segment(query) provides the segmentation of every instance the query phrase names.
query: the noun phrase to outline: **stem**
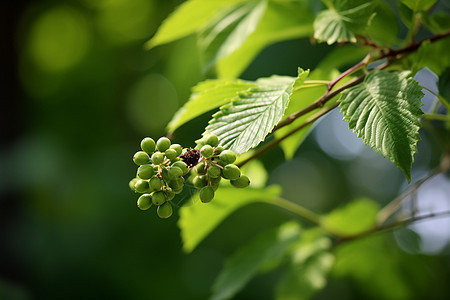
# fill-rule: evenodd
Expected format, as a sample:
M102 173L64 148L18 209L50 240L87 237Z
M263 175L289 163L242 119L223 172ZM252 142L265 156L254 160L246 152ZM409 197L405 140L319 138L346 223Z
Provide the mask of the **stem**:
M291 212L296 215L313 223L317 225L321 225L320 224L321 217L317 214L297 204L287 200L283 198L278 197L276 198L275 198L274 202L269 202L272 204L278 206Z
M421 221L432 218L443 217L450 216L450 211L440 211L442 212L431 213L423 215L415 216L390 224L380 226L376 226L372 228L357 234L353 235L344 236L340 237L340 242L344 242L353 240L365 237L376 233L380 233L392 230L403 227L414 222Z
M449 117L450 116L439 114L423 114L424 118L428 120L436 120L443 121L445 122L450 120Z

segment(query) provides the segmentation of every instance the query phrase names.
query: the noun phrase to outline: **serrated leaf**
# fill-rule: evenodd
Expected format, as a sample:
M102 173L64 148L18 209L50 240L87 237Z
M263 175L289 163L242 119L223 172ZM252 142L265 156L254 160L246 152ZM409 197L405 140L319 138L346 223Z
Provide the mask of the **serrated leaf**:
M339 0L326 2L329 7L330 8L319 13L314 21L314 38L322 42L326 42L330 45L336 42L349 42L356 43L356 38L352 30L352 27L360 28L367 25L367 23L371 16L371 12L370 8L374 5L372 1L340 1Z
M340 99L340 106L345 120L349 123L349 127L359 134L365 143L390 160L405 173L406 177L410 181L410 171L414 154L417 150L417 142L421 139L418 131L421 125L420 120L422 113L420 108L422 104L421 100L423 96L422 89L416 81L410 77L410 72L392 72L381 70L374 70L367 75L364 82L343 92Z
M269 45L280 41L297 38L310 36L313 32L312 23L314 19L311 9L306 1L269 1L264 14L259 22L257 27L253 33L249 35L245 42L237 49L229 55L217 61L216 66L216 73L219 78L234 78L239 76L252 61L262 49Z
M231 7L215 17L203 30L200 34L199 39L199 46L202 52L205 61L204 66L205 70L209 69L220 59L227 56L240 47L252 32L254 32L259 22L265 11L267 2L266 0L254 0L239 4Z
M272 260L277 260L284 255L289 246L299 239L300 235L300 229L297 223L290 222L284 224L278 228L262 234L240 249L227 260L224 268L220 273L214 285L211 299L215 300L228 299L234 295L262 268L267 261Z
M221 107L219 112L215 114L206 129L204 134L213 133L218 136L222 146L237 153L243 153L258 145L281 119L289 102L289 95L292 89L294 78L285 76L273 76L268 79L261 79L256 82L257 86L239 94L231 103Z
M233 187L220 187L215 193L214 200L206 204L200 202L198 194L193 195L192 200L193 204L189 206L185 205L179 209L180 217L178 225L181 231L181 235L183 243L183 251L190 252L212 231L228 216L236 210L248 204L260 202L265 202L269 203L279 195L281 191L279 187L273 186L263 189L254 189L250 188L242 189L237 189Z
M254 83L236 79L237 80L207 80L196 85L192 90L192 94L188 102L185 103L174 115L167 128L169 133L173 133L179 127L189 121L209 111L227 103L228 103L240 92L256 86Z
M149 49L156 46L168 43L196 32L206 25L208 21L225 8L248 0L190 0L183 3L168 17L164 21L154 36L146 43L146 47Z
M341 208L337 208L325 216L324 215L321 223L323 227L332 232L341 234L342 235L351 235L359 233L369 229L375 226L377 213L379 209L379 204L369 199L362 198L354 201Z

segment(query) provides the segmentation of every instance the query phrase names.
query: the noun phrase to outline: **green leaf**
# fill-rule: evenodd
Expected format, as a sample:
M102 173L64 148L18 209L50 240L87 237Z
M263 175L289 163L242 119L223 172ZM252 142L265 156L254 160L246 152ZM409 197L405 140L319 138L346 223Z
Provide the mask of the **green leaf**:
M209 203L205 204L199 201L198 193L191 198L193 204L189 206L185 205L179 209L180 217L178 224L181 231L181 235L183 243L183 251L190 252L212 231L228 216L236 210L250 203L265 202L269 203L281 193L280 188L276 186L272 186L265 189L254 189L250 188L244 189L238 189L231 187L221 187L215 193L214 199Z
M413 71L417 72L419 70L425 67L429 68L432 72L439 76L444 72L446 68L450 67L450 57L448 54L448 50L450 47L450 39L446 38L432 43L428 41L424 42L420 47L416 53L412 54L409 58L411 62Z
M418 11L424 11L429 9L437 0L401 0L402 3L412 10L417 12Z
M421 139L418 131L421 125L420 120L422 113L420 108L422 104L421 100L423 96L422 89L416 81L410 77L410 72L392 72L381 70L374 70L367 75L363 83L343 92L340 99L340 106L345 120L349 123L349 127L354 130L363 141L378 152L387 157L399 168L404 172L409 182L411 180L410 173L414 153L417 152L417 142Z
M177 111L168 125L168 132L172 133L179 127L189 121L211 110L232 101L230 100L239 94L238 93L246 90L257 85L250 82L239 80L207 80L196 85L192 90L192 94L188 102L186 102L184 106Z
M252 61L261 50L271 44L285 40L310 36L313 32L312 24L314 15L306 1L269 1L265 13L261 19L256 29L241 46L229 55L217 61L216 66L216 73L219 78L234 78L239 76Z
M215 300L228 299L235 295L264 265L268 260L276 260L283 256L290 245L291 245L300 238L300 229L297 223L290 222L284 224L278 228L262 234L240 249L227 260L224 268L219 275L214 285L211 299Z
M267 0L255 0L233 6L223 12L217 16L204 28L199 37L199 46L203 54L205 62L204 70L208 70L219 60L229 55L241 46L252 32L254 32L258 24L266 9Z
M281 119L289 102L289 95L292 89L294 78L285 76L271 76L273 77L260 79L256 81L257 87L251 88L245 92L241 92L231 103L221 107L219 112L214 115L204 134L213 133L219 137L220 143L223 147L230 149L237 153L243 153L258 145Z
M376 218L379 208L379 204L369 199L362 198L354 201L341 208L337 208L327 215L322 218L322 226L335 233L342 235L354 235L372 228L376 223Z
M146 43L146 47L149 49L162 44L168 43L196 32L206 25L211 18L212 18L225 8L248 0L190 0L181 4L163 23L159 28L155 35Z
M314 21L314 38L321 42L326 42L330 45L336 42L349 42L356 43L356 38L352 29L355 28L359 29L366 26L371 16L371 9L374 4L373 1L342 1L336 0L325 3L330 8L319 13Z

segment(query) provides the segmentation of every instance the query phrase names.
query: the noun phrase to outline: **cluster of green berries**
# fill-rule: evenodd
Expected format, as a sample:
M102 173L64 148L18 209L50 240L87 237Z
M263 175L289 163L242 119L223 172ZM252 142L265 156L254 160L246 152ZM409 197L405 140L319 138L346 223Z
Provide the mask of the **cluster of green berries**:
M196 175L193 179L193 186L200 190L199 195L201 201L206 203L212 200L222 178L229 180L232 185L238 188L244 188L248 186L250 182L248 177L242 174L238 166L235 165L236 156L234 152L230 150L224 150L223 147L219 146L219 141L217 135L210 134L197 141L197 148L201 155L201 157L197 165L193 168Z
M249 178L241 173L240 169L232 163L236 160L236 155L231 151L218 146L219 142L217 136L209 135L198 141L196 149L184 149L180 144L172 144L168 138L162 137L156 142L151 138L147 137L142 140L140 145L142 150L135 153L133 160L138 167L136 177L130 181L130 188L134 191L142 194L138 199L137 204L140 209L147 210L153 205L157 206L157 215L162 218L167 218L172 215L173 209L170 201L178 194L182 192L185 184L185 176L194 168L195 174L192 179L193 185L200 190L200 198L202 202L208 202L212 200L221 178L229 179L233 186L241 188L249 186Z

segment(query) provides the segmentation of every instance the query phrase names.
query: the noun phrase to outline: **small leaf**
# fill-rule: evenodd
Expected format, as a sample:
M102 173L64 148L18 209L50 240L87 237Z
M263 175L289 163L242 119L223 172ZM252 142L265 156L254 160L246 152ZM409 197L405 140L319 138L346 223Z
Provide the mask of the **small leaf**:
M324 288L327 282L327 276L333 265L334 261L334 257L329 251L332 244L329 239L320 235L312 239L307 235L317 235L314 231L309 230L304 232L300 241L292 247L292 260L290 265L278 284L276 290L276 300L305 300L309 299L318 291Z
M221 187L216 191L213 201L207 204L201 203L198 198L198 193L194 195L192 201L195 204L188 206L186 205L180 208L180 218L178 224L181 231L181 235L183 243L183 251L190 252L212 231L228 216L236 210L250 203L265 202L270 203L274 198L280 194L280 187L272 186L265 189L254 189L250 188L244 189L238 189L231 187Z
M349 42L356 43L356 38L352 30L352 27L359 28L366 26L371 16L370 9L373 5L373 1L339 1L335 1L327 2L329 9L323 11L318 14L314 22L314 38L320 41L324 41L330 45L336 42L340 43L343 42Z
M204 134L213 133L219 137L220 143L223 147L230 149L237 153L243 153L258 145L281 119L289 102L289 95L295 78L282 76L273 76L266 79L260 79L256 82L257 86L239 94L231 103L221 107L219 112L214 115Z
M256 85L250 82L239 80L207 80L196 85L192 90L192 94L188 102L185 103L183 107L178 110L168 125L168 132L172 133L179 127L189 121L211 110L232 101L230 100L239 94L238 93L246 90L251 87L255 87Z
M360 233L373 227L376 223L376 218L379 208L379 204L371 200L362 198L354 201L341 208L337 208L327 215L323 217L322 222L323 227L333 232L345 235L351 235Z
M266 0L255 0L233 6L218 15L204 28L199 37L199 45L204 57L205 63L205 70L209 69L219 60L229 55L241 46L252 32L254 32L259 22L265 11L267 2Z
M169 17L165 19L162 25L158 29L155 35L146 43L146 47L149 49L156 46L168 43L196 32L206 25L208 21L224 9L241 2L245 2L247 0L222 0L218 1L204 0L190 0L181 4Z
M277 260L284 255L289 246L299 239L300 235L300 229L297 223L292 222L284 224L278 228L262 234L240 249L227 260L224 268L219 275L214 285L213 290L212 300L229 299L239 291L264 265L268 261L273 260Z
M376 70L369 73L362 83L343 92L340 99L340 106L345 120L349 122L349 127L354 130L363 141L378 152L387 157L399 168L404 172L409 182L411 180L410 173L414 153L417 152L417 142L421 139L418 131L421 125L420 120L422 113L420 108L422 104L421 100L423 96L422 89L416 81L410 77L410 72L392 72L380 70Z

